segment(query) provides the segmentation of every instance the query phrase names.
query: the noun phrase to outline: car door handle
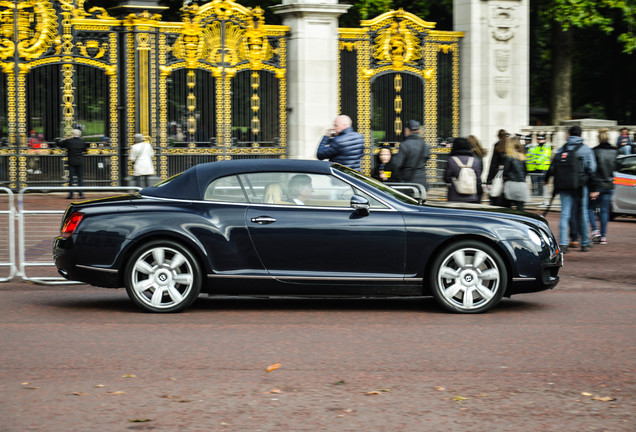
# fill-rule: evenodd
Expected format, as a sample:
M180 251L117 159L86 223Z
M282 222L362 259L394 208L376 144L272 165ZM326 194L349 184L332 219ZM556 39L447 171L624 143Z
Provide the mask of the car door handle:
M257 217L251 218L251 222L263 225L266 224L270 224L276 222L276 219L272 217L266 216L261 216Z

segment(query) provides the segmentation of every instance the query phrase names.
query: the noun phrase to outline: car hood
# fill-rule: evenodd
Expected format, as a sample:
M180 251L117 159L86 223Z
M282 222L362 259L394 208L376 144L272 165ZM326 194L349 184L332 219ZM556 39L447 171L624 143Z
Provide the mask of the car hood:
M428 202L422 205L422 208L429 208L440 209L440 211L451 211L454 213L464 213L467 215L476 213L493 216L523 222L533 221L542 225L548 225L546 218L540 215L529 212L516 210L509 208L481 204L461 203L454 202L436 203L430 203Z

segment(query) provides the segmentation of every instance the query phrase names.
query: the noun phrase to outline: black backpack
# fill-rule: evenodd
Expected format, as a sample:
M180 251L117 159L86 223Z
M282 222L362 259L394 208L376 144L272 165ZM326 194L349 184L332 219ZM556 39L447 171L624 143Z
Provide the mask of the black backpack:
M572 148L564 147L561 152L556 154L553 164L554 191L576 191L583 187L586 183L583 166L583 157L577 157L576 153L583 144L581 143Z

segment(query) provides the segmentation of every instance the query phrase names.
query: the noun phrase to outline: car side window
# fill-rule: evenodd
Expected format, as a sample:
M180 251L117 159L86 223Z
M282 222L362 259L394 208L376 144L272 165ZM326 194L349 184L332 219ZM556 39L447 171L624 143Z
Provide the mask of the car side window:
M206 189L204 196L204 200L209 201L216 201L231 202L244 203L248 202L247 198L237 176L228 176L217 179L210 183Z
M350 208L350 198L355 194L365 196L370 202L372 208L387 208L383 204L334 176L321 174L278 172L269 172L265 173L252 173L240 175L241 181L246 190L250 203L282 205L297 205L327 207Z
M632 175L636 175L636 157L628 157L626 158L622 158L618 160L617 167L617 171L622 174Z

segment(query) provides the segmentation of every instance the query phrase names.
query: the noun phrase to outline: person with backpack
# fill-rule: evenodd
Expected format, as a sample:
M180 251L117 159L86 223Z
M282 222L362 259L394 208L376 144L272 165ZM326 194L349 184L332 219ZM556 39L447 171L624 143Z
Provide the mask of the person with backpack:
M408 120L404 129L405 140L400 143L398 152L394 159L395 176L397 181L409 183L418 183L427 188L426 165L431 155L430 147L424 142L423 138L419 135L420 123L415 120Z
M526 180L527 173L526 162L526 155L524 151L524 147L517 137L508 137L506 141L505 150L505 158L503 171L504 185L504 195L508 202L507 207L514 207L518 210L523 211L525 202L530 201L530 195Z
M589 250L591 246L587 225L588 203L588 180L596 171L596 161L592 150L583 143L581 126L576 125L569 128L567 141L565 145L558 149L546 174L545 181L546 185L553 176L554 188L554 194L558 193L561 201L561 212L559 224L559 245L564 253L568 253L569 235L569 223L572 216L573 203L580 202L580 206L578 212L580 228L581 251L585 252Z
M477 191L481 183L482 166L478 158L474 156L471 145L467 139L462 137L454 138L443 178L448 185L447 200L457 202L479 203L479 199Z

